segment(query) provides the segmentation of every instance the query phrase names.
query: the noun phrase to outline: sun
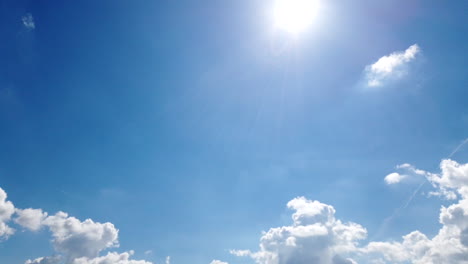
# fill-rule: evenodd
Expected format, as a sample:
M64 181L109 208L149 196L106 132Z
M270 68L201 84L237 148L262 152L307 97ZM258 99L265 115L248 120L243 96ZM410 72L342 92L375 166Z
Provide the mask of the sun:
M296 34L304 31L313 23L315 18L317 14L319 2L318 0L276 0L274 8L274 17L275 27L286 31L290 33Z

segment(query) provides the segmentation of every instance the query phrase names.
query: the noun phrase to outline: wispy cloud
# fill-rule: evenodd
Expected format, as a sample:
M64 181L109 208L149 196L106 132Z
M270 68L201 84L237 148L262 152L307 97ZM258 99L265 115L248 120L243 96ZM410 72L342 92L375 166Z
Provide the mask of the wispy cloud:
M385 85L386 82L392 80L400 79L408 74L408 64L417 58L417 56L421 51L420 47L416 43L408 48L404 51L398 51L382 57L374 63L365 67L365 79L367 87L379 87Z
M33 14L28 13L22 17L22 22L26 29L31 30L35 29L35 24L34 19L32 15Z

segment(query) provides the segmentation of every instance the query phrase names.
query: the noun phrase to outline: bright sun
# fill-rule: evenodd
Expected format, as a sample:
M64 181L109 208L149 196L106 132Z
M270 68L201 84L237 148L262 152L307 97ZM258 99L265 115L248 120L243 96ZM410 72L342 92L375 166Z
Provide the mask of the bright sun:
M318 7L318 0L276 0L274 10L274 14L275 26L290 33L296 34L302 32L309 27L312 23L317 13Z

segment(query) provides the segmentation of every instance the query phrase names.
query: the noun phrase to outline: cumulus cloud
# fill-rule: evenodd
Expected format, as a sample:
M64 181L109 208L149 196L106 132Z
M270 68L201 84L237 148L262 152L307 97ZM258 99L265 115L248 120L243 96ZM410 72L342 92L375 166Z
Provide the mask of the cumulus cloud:
M411 61L415 60L417 56L421 51L420 47L416 43L404 51L395 52L391 54L382 57L374 63L365 67L365 77L368 87L378 87L384 85L386 81L392 80L399 79L407 75L408 71L408 65Z
M9 226L8 227L7 223L11 218L15 211L15 208L12 202L8 201L7 200L7 194L4 190L0 188L0 239L4 240L5 239L14 234L15 230Z
M458 199L458 201L446 207L442 206L440 210L439 221L441 226L436 235L431 237L417 230L402 237L401 241L371 241L364 246L358 243L365 238L367 233L363 227L355 223L345 223L335 218L335 210L332 206L300 197L292 200L286 205L294 211L291 225L273 228L263 233L260 239L260 247L258 251L244 250L231 250L231 254L241 257L249 257L255 260L257 264L307 264L311 263L324 264L352 264L357 262L378 264L403 263L425 264L430 263L453 263L468 264L468 164L460 164L452 160L447 159L440 163L441 173L432 173L421 170L410 164L397 165L397 169L404 170L409 174L423 176L430 182L440 196L450 199ZM390 174L385 179L395 182L401 180L400 175Z
M287 264L291 263L304 264L309 263L350 264L355 262L351 259L345 257L347 254L358 249L358 241L362 240L366 237L367 233L366 229L359 225L354 223L345 223L335 218L335 210L332 206L315 201L309 200L303 197L299 197L290 201L286 207L295 211L292 216L293 223L291 225L273 228L263 234L260 240L260 248L257 252L252 252L248 250L233 250L231 253L238 256L248 256L254 259L258 264Z
M42 226L43 222L47 216L47 213L44 212L40 209L34 209L28 208L30 209L16 209L16 213L18 216L14 219L15 223L32 231L36 231L40 229Z
M32 15L33 14L27 13L26 15L22 16L22 22L25 28L29 30L31 30L35 29L35 24L34 19Z
M395 184L401 182L405 177L406 179L406 175L404 175L394 172L395 173L388 174L384 179L385 182L390 185L393 184Z
M73 259L81 257L94 258L98 256L99 252L107 248L118 246L118 231L112 223L99 223L89 219L82 222L74 217L69 217L65 212L58 212L57 214L48 217L43 221L43 225L47 226L52 233L54 246L57 251L64 254L69 259Z
M442 161L440 165L441 170L441 174L430 174L428 179L433 185L433 186L438 188L438 190L434 192L430 194L442 196L448 199L452 200L457 199L458 194L461 195L468 190L468 164L460 164L452 160L448 159Z
M232 250L231 254L252 259L258 264L341 264L372 263L376 264L405 263L423 264L430 263L453 263L468 264L468 163L463 164L447 159L440 162L440 173L430 173L409 164L398 165L397 169L406 171L406 175L421 175L434 187L433 195L455 200L451 205L441 207L439 217L440 228L433 237L416 230L395 241L370 241L362 244L367 235L366 229L357 223L342 221L336 218L336 212L333 206L301 197L293 199L286 204L292 212L290 225L274 227L262 233L258 250ZM102 251L118 246L118 230L110 223L100 223L89 219L81 221L61 211L51 216L39 209L16 209L11 202L7 201L7 194L0 188L0 223L5 224L11 220L29 230L38 230L42 227L49 229L52 235L52 242L58 255L28 260L24 264L152 264L148 261L132 259L133 251L119 253L112 251L103 256ZM219 260L213 260L210 264L228 264ZM166 257L166 264L170 263L170 257Z
M410 169L421 175L425 175L428 180L436 189L432 194L440 195L448 199L459 199L457 202L447 207L442 206L440 211L439 220L441 227L436 236L431 239L419 231L415 231L403 237L401 242L370 242L362 251L369 254L376 253L380 254L385 261L382 263L407 263L409 262L418 264L429 263L468 263L468 164L460 164L452 160L448 159L442 161L440 165L441 173L437 174L431 173L416 169L414 166L407 164L400 165L401 167Z
M98 256L102 251L111 248L119 246L118 239L118 231L111 222L101 223L88 219L82 221L63 212L59 212L53 215L49 215L41 209L23 209L15 208L12 202L8 201L6 192L0 188L0 238L6 239L14 233L14 229L5 224L13 218L14 222L27 230L36 231L42 228L47 228L50 232L52 236L52 243L58 255L46 257L41 257L31 260L27 260L25 264L116 264L151 264L150 262L130 259L134 251L125 252L120 254L113 252L103 256Z

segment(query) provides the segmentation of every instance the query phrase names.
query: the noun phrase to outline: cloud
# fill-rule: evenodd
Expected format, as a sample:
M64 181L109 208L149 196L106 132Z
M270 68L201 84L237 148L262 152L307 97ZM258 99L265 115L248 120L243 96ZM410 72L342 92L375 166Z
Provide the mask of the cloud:
M84 257L75 259L71 264L151 264L151 262L149 262L142 260L131 260L130 257L135 253L132 251L128 251L130 252L125 252L120 254L113 252L109 252L107 255L99 257L94 258L90 258Z
M301 197L293 199L287 204L288 208L293 209L292 225L272 228L262 234L260 241L260 247L258 251L244 250L230 250L231 254L241 257L249 257L255 260L257 264L307 264L311 263L322 264L352 264L357 262L378 264L405 263L423 264L430 263L451 263L468 264L468 164L460 164L452 160L447 159L440 163L441 173L432 173L421 170L410 164L401 164L396 168L425 177L442 197L452 199L459 199L454 204L441 207L439 216L440 228L435 236L431 237L417 230L402 237L401 241L373 241L361 246L358 242L363 240L367 235L366 229L355 223L345 223L335 218L335 210L332 206ZM398 176L393 175L388 178L395 180Z
M436 235L431 239L424 234L418 231L414 231L403 237L401 242L371 242L362 251L366 253L378 253L382 255L385 260L391 263L405 263L409 262L418 264L429 263L468 263L468 164L460 164L452 160L447 159L442 161L440 165L441 173L437 174L418 170L413 166L405 163L399 167L408 168L422 175L425 175L429 181L436 189L433 193L448 199L454 199L461 198L458 202L447 207L442 206L440 212L439 221L442 226Z
M273 228L263 234L260 240L260 249L256 252L252 252L248 250L233 250L231 253L238 256L248 256L254 259L258 264L286 264L293 263L302 264L311 263L350 264L355 262L353 260L345 257L348 253L357 251L358 240L362 240L366 237L367 233L366 229L359 225L354 223L344 223L335 218L335 210L332 206L315 201L309 200L303 197L299 197L292 200L287 204L288 208L295 211L292 216L293 223L291 225Z
M427 177L431 175L431 173L416 168L412 165L407 163L404 164L396 165L396 169L405 173L403 174L398 172L394 172L389 174L385 176L384 181L389 185L396 184L413 179L422 178L419 176L423 176Z
M223 262L219 260L214 260L209 264L229 264L227 262Z
M395 241L370 241L363 244L368 232L363 226L352 222L344 222L336 218L336 212L333 206L301 197L294 198L286 204L292 212L290 225L271 228L261 235L258 250L231 250L231 254L252 259L258 264L347 264L366 263L385 264L412 263L416 264L437 263L453 263L468 264L468 163L464 164L448 159L440 162L440 173L432 173L421 170L410 164L397 165L397 169L425 177L434 189L433 194L443 198L455 200L451 205L441 206L439 217L440 228L433 237L416 230ZM0 188L0 222L5 226L10 221L32 231L47 228L52 236L52 242L57 254L49 257L43 257L25 261L26 264L152 264L148 261L132 259L134 252L130 251L121 253L111 252L101 255L106 250L118 246L118 231L112 223L100 223L89 219L82 221L63 212L50 215L40 209L15 209L13 203L7 200L7 193ZM210 264L228 264L218 260L213 260ZM170 264L170 257L166 257L166 264Z
M385 182L389 185L398 183L402 181L402 180L406 178L406 175L402 175L398 173L394 172L394 173L389 174L384 178Z
M408 74L408 64L414 60L421 51L420 47L416 43L404 51L395 52L389 55L382 57L374 63L365 67L365 77L366 83L368 87L376 87L383 86L387 81L392 80L400 79Z
M436 195L445 197L445 198L453 200L457 198L458 194L463 196L468 190L468 164L460 164L452 160L448 159L442 161L440 165L441 170L441 174L430 174L428 179L434 186L439 188L436 192L431 192L432 195Z
M32 260L28 260L24 263L27 264L57 264L61 263L62 259L62 257L58 256L52 256L50 257L42 257Z
M118 231L112 223L99 223L89 219L82 222L74 217L69 217L65 212L58 212L57 214L48 217L43 221L43 225L48 227L52 233L54 246L57 251L64 254L69 259L73 259L81 257L94 258L98 256L99 252L105 249L118 246Z
M15 230L7 225L6 223L10 220L15 211L15 208L12 202L8 201L7 200L7 194L4 190L0 188L0 239L3 240L8 239L8 237L14 234Z
M15 223L16 223L32 231L36 231L40 229L42 226L43 222L47 216L47 213L44 212L40 209L34 209L28 208L30 209L23 209L25 210L17 209L16 208L16 213L18 217L14 219Z
M33 14L27 13L26 15L22 16L22 20L23 24L26 29L31 30L35 29L35 24L34 19L32 15Z
M167 256L166 259L165 263L168 264L170 264L170 256Z
M53 245L58 255L47 257L40 257L33 260L27 260L24 264L63 264L65 260L65 264L151 264L150 262L139 260L132 260L129 258L133 255L133 251L125 252L120 254L113 252L103 256L98 256L102 251L111 248L119 246L118 239L118 231L111 222L101 223L88 219L82 221L63 212L59 212L54 215L49 215L41 209L23 209L15 208L12 202L7 201L7 194L4 190L0 188L0 238L5 239L14 234L14 229L5 224L13 218L13 222L29 231L36 231L42 228L47 228L51 232Z

